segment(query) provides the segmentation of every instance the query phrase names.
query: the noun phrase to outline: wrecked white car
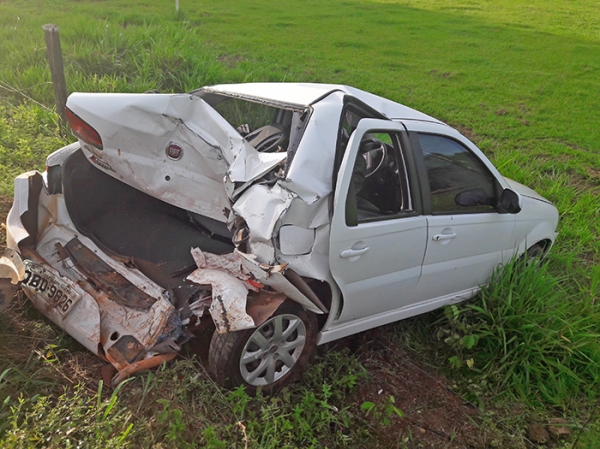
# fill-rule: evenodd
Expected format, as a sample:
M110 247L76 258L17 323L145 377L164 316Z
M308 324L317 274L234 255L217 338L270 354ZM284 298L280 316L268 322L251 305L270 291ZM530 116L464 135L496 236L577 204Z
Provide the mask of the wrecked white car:
M187 94L72 94L67 102L69 124L78 141L48 156L46 173L28 172L15 179L14 203L7 220L7 250L0 261L4 299L19 285L40 311L95 354L116 368L113 385L135 372L171 360L200 327L215 326L209 353L210 368L221 385L276 391L302 373L315 346L473 297L498 266L521 254L544 255L556 240L557 209L534 191L503 177L473 143L449 126L416 110L348 86L312 84L254 84L208 86Z

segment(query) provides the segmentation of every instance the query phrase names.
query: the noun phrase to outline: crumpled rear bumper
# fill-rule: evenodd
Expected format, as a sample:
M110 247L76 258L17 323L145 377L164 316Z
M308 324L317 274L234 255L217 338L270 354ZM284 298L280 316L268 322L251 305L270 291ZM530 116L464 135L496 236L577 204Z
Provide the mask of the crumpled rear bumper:
M164 295L162 289L139 273L129 270L106 255L90 240L78 234L71 223L62 195L50 195L45 191L42 176L39 172L28 172L16 178L14 203L7 218L7 243L9 248L0 259L1 292L4 299L0 306L8 307L8 298L20 285L38 310L92 352L110 363L121 373L132 373L134 367L146 368L153 362L142 362L162 355L175 354L180 348L178 344L185 336L185 332L173 306Z

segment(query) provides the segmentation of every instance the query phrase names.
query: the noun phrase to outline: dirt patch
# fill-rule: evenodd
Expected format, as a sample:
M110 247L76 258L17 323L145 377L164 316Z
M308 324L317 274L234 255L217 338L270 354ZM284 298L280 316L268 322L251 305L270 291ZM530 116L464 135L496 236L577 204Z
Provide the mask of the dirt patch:
M594 168L588 166L584 166L584 168L587 174L590 179L595 184L600 185L600 169Z
M449 125L456 129L463 135L473 142L477 142L481 138L477 135L476 135L472 128L470 128L461 124L457 124L453 123Z
M13 198L5 196L0 196L0 228L1 226L0 233L0 252L6 248L6 237L5 228L6 218L10 209L12 205Z
M238 55L231 55L227 54L225 55L221 55L217 57L218 61L224 64L229 68L234 68L240 63L246 60L247 59L242 56Z
M372 330L339 342L340 345L347 345L357 353L361 362L369 374L369 381L362 385L354 395L354 400L357 406L369 401L375 404L380 416L371 416L375 427L382 425L378 433L380 447L395 447L401 442L408 448L444 448L453 449L466 448L481 449L489 447L502 438L498 430L488 429L482 423L479 410L451 390L447 379L424 365L415 354L390 339L389 330L383 329ZM404 413L404 417L400 418L390 415L390 425L384 425L386 404L390 404L390 397L394 398L393 405Z

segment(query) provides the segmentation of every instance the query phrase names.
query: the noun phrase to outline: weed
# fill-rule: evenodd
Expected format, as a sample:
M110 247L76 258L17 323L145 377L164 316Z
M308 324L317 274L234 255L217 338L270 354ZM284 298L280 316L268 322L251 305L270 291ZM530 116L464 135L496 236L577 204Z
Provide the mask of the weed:
M448 360L453 367L463 369L465 376L478 381L471 384L474 390L490 387L497 394L516 394L524 401L536 404L546 401L556 406L569 407L582 396L593 397L598 393L593 389L600 379L600 356L597 327L598 304L573 298L572 289L566 279L554 276L543 266L529 265L520 260L515 260L496 273L491 283L482 289L480 296L475 302L447 307L444 316L438 323L437 335L456 352Z
M107 448L127 447L134 427L131 421L131 414L125 409L118 406L118 391L113 392L108 401L101 401L102 383L100 382L96 400L88 396L80 385L72 390L64 393L55 400L49 397L36 395L30 398L20 396L14 399L6 397L2 406L10 405L10 411L2 418L6 420L0 437L0 443L3 448L15 448L36 446L69 448L74 447Z
M185 430L185 426L183 422L183 414L181 410L173 407L171 403L166 399L158 399L156 402L162 405L163 409L158 413L157 417L158 423L166 423L168 426L168 430L166 434L166 440L180 447L184 447L183 434Z
M390 395L381 405L370 401L366 401L362 403L361 408L365 413L367 415L372 415L374 419L384 426L388 426L392 423L392 418L402 418L405 414L395 406L395 401L394 397Z

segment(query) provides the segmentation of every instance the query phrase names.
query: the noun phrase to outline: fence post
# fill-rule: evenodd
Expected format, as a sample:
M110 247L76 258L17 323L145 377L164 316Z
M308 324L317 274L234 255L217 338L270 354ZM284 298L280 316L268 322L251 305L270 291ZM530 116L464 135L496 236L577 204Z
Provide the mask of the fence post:
M47 50L47 56L50 68L57 112L60 117L62 127L66 126L65 106L66 106L67 95L66 84L63 65L63 61L58 26L51 24L43 25Z

